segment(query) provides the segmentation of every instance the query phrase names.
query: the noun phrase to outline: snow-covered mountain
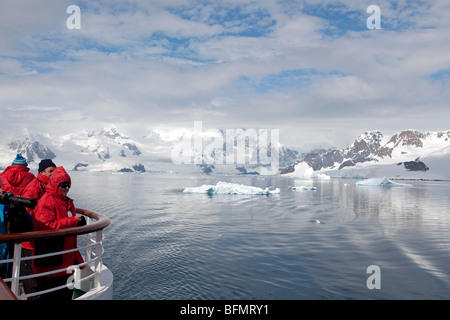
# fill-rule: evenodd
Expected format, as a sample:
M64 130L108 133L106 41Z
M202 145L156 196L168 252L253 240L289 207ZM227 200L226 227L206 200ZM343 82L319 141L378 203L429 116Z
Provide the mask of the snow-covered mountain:
M318 173L339 177L376 177L385 176L390 178L437 179L450 180L450 131L432 132L423 133L415 130L405 130L388 137L379 131L366 132L358 137L350 146L339 150L317 150L301 155L296 151L268 138L266 145L259 145L252 134L245 130L233 130L235 144L231 146L224 130L200 132L201 146L195 143L195 138L199 138L192 129L174 130L150 130L137 137L125 134L115 126L97 130L75 132L56 137L27 131L24 135L4 144L0 144L0 167L4 168L11 164L17 153L21 153L27 160L30 168L36 170L41 159L48 158L69 170L84 171L137 172L178 172L201 173L260 174L268 166L261 161L262 156L271 157L272 142L277 143L276 149L279 154L279 164L282 174L290 176L300 176L306 167ZM231 155L236 156L239 141L246 147L248 157L245 164L226 164L223 159ZM188 163L176 164L174 160L174 150L187 141L191 153Z
M416 130L405 130L388 137L379 131L366 132L357 138L349 147L339 150L331 150L308 153L294 163L283 170L282 174L295 176L307 166L317 172L326 173L332 176L349 177L364 177L387 176L394 178L417 179L450 179L450 170L448 166L450 158L450 131L430 132L423 133Z
M54 137L27 132L25 137L11 142L4 146L0 146L0 166L5 167L11 163L17 153L21 153L27 160L31 169L36 169L41 159L51 159L58 165L63 165L67 170L118 171L124 169L138 168L136 171L142 170L139 162L142 152L139 145L133 140L120 132L116 127L109 127L111 128L98 131L71 133L64 136Z
M217 149L208 148L206 141L210 140L202 136L202 147L199 151L193 148L192 162L178 165L174 163L172 150L182 141L193 138L193 133L188 130L152 130L137 138L125 134L114 125L104 129L98 130L75 132L62 136L53 137L46 134L39 134L27 131L24 135L4 145L0 145L0 167L4 168L11 164L17 153L21 153L27 160L30 168L36 170L41 159L51 159L59 166L64 166L67 170L84 171L140 172L183 172L187 171L208 173L215 172L238 173L258 173L262 166L258 163L250 165L230 165L214 162L219 153ZM298 156L297 151L278 145L280 157L279 166L283 167L293 162ZM256 144L248 138L246 144L252 154L258 155L261 153ZM222 150L224 154L231 149L224 146ZM209 160L207 165L200 160ZM246 130L237 131L244 135ZM257 146L256 150L251 146Z

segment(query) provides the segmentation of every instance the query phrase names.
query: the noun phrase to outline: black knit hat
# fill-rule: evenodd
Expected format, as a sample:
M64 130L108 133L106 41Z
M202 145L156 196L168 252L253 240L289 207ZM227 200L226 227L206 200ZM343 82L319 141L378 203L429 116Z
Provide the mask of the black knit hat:
M39 164L38 172L42 172L43 171L47 168L50 167L55 167L56 169L56 166L52 161L51 159L43 159L45 160L41 160L41 162Z

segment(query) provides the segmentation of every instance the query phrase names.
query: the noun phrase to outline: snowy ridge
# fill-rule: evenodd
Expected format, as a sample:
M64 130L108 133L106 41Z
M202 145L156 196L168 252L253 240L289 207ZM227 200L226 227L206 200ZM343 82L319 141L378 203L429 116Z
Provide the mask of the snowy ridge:
M137 138L124 133L115 126L111 126L98 130L74 132L54 137L47 134L36 133L25 130L24 134L0 145L0 167L4 168L11 164L17 153L22 153L28 161L30 169L36 169L41 159L48 158L69 170L88 171L133 172L203 173L228 174L262 174L266 167L259 165L231 165L215 163L211 165L201 164L189 164L175 165L171 158L171 151L182 139L193 135L192 129L153 129L145 132ZM399 179L425 179L450 180L450 131L432 132L419 132L415 130L405 130L388 137L379 131L369 131L362 134L348 147L338 150L320 150L300 155L295 150L279 145L281 174L298 178L328 179L329 177L350 178L359 178L384 177ZM193 158L213 159L218 153L206 154L207 148L193 153ZM250 155L267 151L251 149ZM231 147L227 146L223 152L228 152Z
M10 165L17 153L22 153L26 158L31 169L37 169L39 161L46 158L52 159L56 165L64 166L67 170L86 171L137 172L170 172L209 173L214 172L228 174L258 174L265 169L260 165L206 165L189 164L175 165L171 158L171 152L180 140L192 137L192 129L153 129L145 132L138 138L125 134L115 126L111 126L98 130L72 132L65 135L52 137L46 134L38 134L25 130L24 134L13 141L0 146L0 167L5 168ZM296 159L298 155L296 151L280 146L280 165L284 166L289 164ZM214 159L214 154L205 154L204 150L194 150L192 159ZM250 154L258 154L258 150L250 149Z
M350 178L358 178L385 177L400 179L419 179L450 180L450 169L448 165L450 161L450 131L422 133L416 130L406 130L390 136L385 136L379 131L366 132L358 137L349 147L339 150L332 150L321 153L307 153L304 157L285 169L282 173L289 176L298 177L304 175L311 175L326 174L333 177ZM307 171L308 167L311 172Z
M64 166L69 170L110 171L118 171L125 169L139 168L142 153L145 148L141 145L129 137L119 132L117 128L113 126L99 131L83 131L76 133L70 133L63 136L53 137L33 133L26 131L26 137L22 140L18 140L5 146L0 146L0 166L5 167L11 163L17 153L22 153L26 158L31 169L36 169L41 159L49 158L53 160L55 164ZM47 151L39 153L35 151L36 149ZM29 146L37 146L40 148L33 148Z

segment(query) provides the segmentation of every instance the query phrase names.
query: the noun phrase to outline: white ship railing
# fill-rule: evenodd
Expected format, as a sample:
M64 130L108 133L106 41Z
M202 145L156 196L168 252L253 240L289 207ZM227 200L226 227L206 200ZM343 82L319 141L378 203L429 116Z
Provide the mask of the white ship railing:
M0 265L3 263L12 263L12 273L11 277L0 280L0 300L5 299L25 299L29 297L40 295L65 288L78 289L82 292L86 292L100 287L100 280L103 267L102 263L103 245L103 229L110 224L110 220L105 216L88 210L77 208L76 212L87 217L87 224L83 226L64 229L39 231L32 232L8 234L0 235L0 243L14 243L14 254L13 258L9 259L0 260ZM20 276L20 271L21 261L33 260L67 253L75 251L84 252L84 262L70 267L37 274ZM65 237L69 236L78 236L78 247L74 249L26 257L22 257L22 242ZM46 276L57 273L63 272L72 273L73 270L73 280L64 285L50 289L27 294L19 294L19 283L24 280ZM79 245L83 238L85 245Z

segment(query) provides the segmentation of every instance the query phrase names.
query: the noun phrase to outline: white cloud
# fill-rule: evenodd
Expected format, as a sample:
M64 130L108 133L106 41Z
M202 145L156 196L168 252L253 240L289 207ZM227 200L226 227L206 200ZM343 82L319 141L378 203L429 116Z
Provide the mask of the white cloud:
M393 131L414 127L430 130L443 130L450 115L447 105L449 96L448 83L438 75L450 71L450 35L447 19L450 9L446 1L423 2L419 1L379 2L382 15L382 30L365 30L366 6L355 0L286 2L267 1L115 1L78 1L81 8L81 30L68 30L65 26L69 1L47 1L38 5L32 1L1 2L0 10L0 117L9 120L2 130L10 130L15 121L37 130L72 130L68 123L73 122L87 127L115 122L140 127L185 125L194 120L201 120L223 128L242 127L277 127L281 134L295 131L308 142L313 139L322 144L324 135L353 138L354 132L384 127Z
M59 111L64 109L60 107L44 106L20 106L15 108L9 107L8 106L8 111L16 112L19 111L36 111L34 112L43 111Z

